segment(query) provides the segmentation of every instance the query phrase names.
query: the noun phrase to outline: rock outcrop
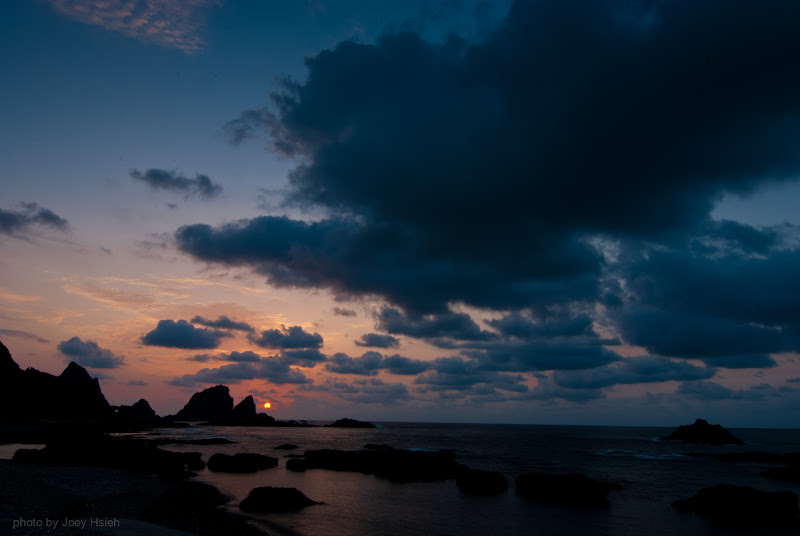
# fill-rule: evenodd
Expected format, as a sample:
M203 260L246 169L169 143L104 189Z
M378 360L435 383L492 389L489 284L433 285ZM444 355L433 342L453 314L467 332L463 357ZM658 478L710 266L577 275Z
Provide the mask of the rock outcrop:
M197 393L193 394L188 403L174 416L174 420L181 421L224 421L229 420L233 410L233 399L230 395L228 387L223 385L217 385Z
M315 504L322 504L310 499L301 492L295 488L290 488L270 487L262 487L254 488L240 504L240 510L248 512L264 513L279 512L287 512L296 511Z
M13 359L7 347L0 343L0 412L0 422L9 423L25 423L43 420L107 420L111 414L111 408L100 388L98 380L90 376L87 370L72 361L58 377L29 367L23 371Z
M619 484L595 480L587 475L578 473L564 474L526 473L515 479L516 494L546 502L552 502L579 507L609 507L608 495L609 491L622 488Z
M673 506L680 511L692 511L724 524L754 528L792 527L800 526L800 510L798 506L798 497L796 493L789 491L766 492L749 487L718 484L701 490L691 498L674 502Z
M712 425L702 419L697 419L693 424L680 426L669 435L661 437L660 439L670 441L677 440L689 443L710 445L741 444L745 444L745 442L735 436L718 424Z

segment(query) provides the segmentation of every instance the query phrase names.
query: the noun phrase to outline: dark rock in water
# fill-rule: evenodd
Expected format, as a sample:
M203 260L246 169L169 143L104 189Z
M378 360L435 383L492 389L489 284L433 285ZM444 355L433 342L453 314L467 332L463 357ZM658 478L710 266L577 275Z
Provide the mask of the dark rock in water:
M610 490L621 489L620 484L598 481L584 474L575 473L564 474L526 473L515 479L516 494L548 502L553 502L580 507L605 507L609 505L607 497Z
M299 448L299 446L294 444L284 443L273 448L280 450L293 450Z
M766 477L769 478L786 482L800 483L800 467L796 466L789 467L778 467L765 470L761 474Z
M684 425L680 426L674 431L670 435L661 437L662 440L679 440L689 443L713 445L738 444L745 444L744 442L730 433L719 424L713 425L702 419L698 419L691 425Z
M364 450L348 451L323 449L306 451L304 457L287 460L286 469L294 471L303 471L311 469L324 469L340 471L349 471L370 474L397 482L430 481L454 478L466 467L455 462L453 451L414 451L398 449L388 450Z
M456 479L456 485L462 492L473 495L495 495L506 491L508 487L508 479L502 474L497 472L471 469L467 469L460 473Z
M798 508L798 496L794 492L788 491L766 492L749 487L720 484L702 489L691 498L674 502L673 506L680 511L693 511L722 523L740 526L745 525L752 528L775 527L790 527L800 525L800 508Z
M193 394L188 403L174 417L175 420L197 421L226 421L230 418L233 408L233 400L229 393L229 387L222 385L218 385L197 393Z
M361 421L356 420L347 418L343 418L325 426L329 427L352 428L376 428L376 425L369 422Z
M391 446L387 444L366 444L363 448L363 449L372 450L394 450L394 447Z
M218 453L211 456L208 463L208 469L217 472L246 473L277 467L279 459L259 454L251 453L239 453L232 455Z
M244 500L239 504L242 511L261 513L280 512L287 512L296 511L315 504L322 504L310 499L301 492L295 488L289 488L269 487L264 487L254 488Z

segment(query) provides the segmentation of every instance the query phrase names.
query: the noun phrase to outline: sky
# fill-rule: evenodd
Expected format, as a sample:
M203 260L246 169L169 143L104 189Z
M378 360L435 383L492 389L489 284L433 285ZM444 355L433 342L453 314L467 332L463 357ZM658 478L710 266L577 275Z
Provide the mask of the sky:
M0 5L0 44L5 82L0 87L0 338L20 365L58 374L72 360L88 369L112 404L130 404L144 396L161 416L177 412L193 393L220 383L228 385L236 402L250 394L276 418L670 426L704 418L727 426L796 427L800 421L800 104L800 4L794 1L732 2L725 0L426 1L150 0L11 0Z

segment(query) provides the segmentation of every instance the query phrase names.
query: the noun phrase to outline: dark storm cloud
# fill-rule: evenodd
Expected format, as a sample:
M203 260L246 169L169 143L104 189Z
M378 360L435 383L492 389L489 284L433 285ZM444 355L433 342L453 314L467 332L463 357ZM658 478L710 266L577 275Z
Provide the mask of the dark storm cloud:
M232 336L228 332L195 327L185 320L160 320L155 328L141 337L141 342L146 345L190 349L213 349L219 346L222 338Z
M187 194L195 194L207 199L218 196L222 193L222 188L220 185L213 183L207 175L200 174L196 174L194 178L187 178L173 171L169 171L158 169L149 169L144 172L139 171L138 169L132 169L129 173L130 177L143 182L156 191L157 189L180 192Z
M48 227L63 231L69 229L69 225L68 221L47 208L41 207L36 203L28 202L24 202L20 204L21 210L8 210L0 209L0 233L13 236L23 236L35 227Z
M747 254L739 250L705 255L691 250L662 248L632 262L625 269L624 276L633 299L618 317L620 333L627 342L645 347L651 352L665 355L705 359L710 365L734 368L775 366L775 361L766 354L800 350L800 306L795 298L800 292L800 282L795 274L800 270L800 251L785 248L761 249L761 240L748 229L749 238L764 255Z
M72 337L70 340L60 342L57 346L59 352L71 360L82 366L93 368L107 369L116 368L124 364L124 359L107 349L101 348L96 342L89 340L84 341L77 337Z
M607 0L570 2L517 2L494 32L475 45L456 38L434 45L412 31L388 33L372 44L344 42L307 60L307 77L301 82L286 80L270 106L244 115L227 126L234 142L266 130L276 151L296 159L286 201L326 216L313 222L266 216L216 226L186 225L175 233L178 248L202 261L252 268L277 287L325 288L340 296L376 296L390 303L376 317L377 330L459 350L483 372L591 369L619 359L593 331L594 303L606 305L608 330L659 355L706 359L711 365L766 366L770 353L800 349L799 252L781 244L777 232L709 218L712 208L724 193L744 194L800 176L800 71L791 67L800 51L800 3L772 0L759 3L679 0L647 4ZM469 315L452 310L461 303L504 314L482 329ZM598 248L597 238L646 252L641 258ZM562 386L541 386L539 394L562 393ZM564 396L590 397L585 389Z
M190 323L204 325L202 326L213 328L247 332L251 333L256 330L251 325L245 322L240 322L232 320L225 315L221 315L217 320L209 320L200 316L196 316L190 320Z
M362 334L360 339L353 342L358 346L364 347L387 348L394 348L399 347L400 344L398 339L390 335L386 335L373 333Z
M300 326L292 326L288 328L282 325L281 329L272 329L262 331L260 335L250 335L249 338L255 344L263 348L280 349L320 348L323 344L323 337L316 332L312 334L307 332Z
M683 361L675 361L665 358L645 356L647 357L626 358L615 364L590 370L570 371L556 371L552 376L553 381L557 386L575 389L595 389L607 387L619 384L632 384L661 382L675 380L680 381L708 379L714 376L716 372L716 368L695 366Z
M333 307L331 310L335 316L352 317L357 317L357 312L353 310L337 307Z

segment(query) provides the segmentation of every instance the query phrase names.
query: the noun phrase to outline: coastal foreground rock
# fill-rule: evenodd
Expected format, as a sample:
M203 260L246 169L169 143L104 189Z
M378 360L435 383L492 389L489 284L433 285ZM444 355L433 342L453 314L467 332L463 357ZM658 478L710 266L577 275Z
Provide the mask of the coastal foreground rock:
M745 525L751 528L793 527L800 526L800 508L798 508L798 497L796 493L789 491L766 492L749 487L720 484L702 489L691 498L674 502L673 506L680 511L693 511L721 523L733 525Z
M537 473L524 473L515 480L516 494L546 502L552 502L579 507L606 507L610 505L607 496L611 490L621 489L620 485L616 483L598 481L582 473L559 474Z
M716 446L728 444L745 444L745 442L735 436L718 424L711 425L706 421L702 419L697 419L693 424L680 426L669 435L659 438L666 441L678 440L688 443L712 445Z
M248 512L264 513L277 512L287 512L296 511L315 504L323 504L312 500L295 488L269 487L262 487L254 488L240 504L240 510Z

